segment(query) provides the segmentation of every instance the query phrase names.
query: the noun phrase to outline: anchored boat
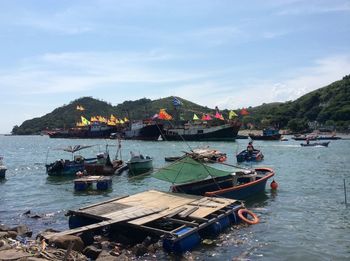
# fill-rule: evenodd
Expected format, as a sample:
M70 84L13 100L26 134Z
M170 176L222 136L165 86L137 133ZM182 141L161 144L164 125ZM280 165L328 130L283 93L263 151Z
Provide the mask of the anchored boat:
M237 162L242 162L247 161L251 162L252 161L258 162L263 160L264 158L264 156L260 150L255 150L251 152L253 153L248 152L247 150L243 150L243 151L236 155Z
M261 167L250 170L245 169L232 172L230 171L220 170L196 161L189 157L186 157L163 168L152 174L154 177L162 180L170 182L173 184L171 188L173 192L177 192L197 195L210 196L225 197L235 199L245 199L265 190L267 180L275 175L274 171L270 168Z
M149 156L143 156L142 154L136 155L132 153L131 154L131 159L126 163L128 167L129 171L130 174L135 175L146 173L151 170L153 169L153 159Z
M74 159L70 160L66 159L66 160L61 159L49 164L46 164L46 171L49 176L73 176L79 171L84 171L85 165L87 163L95 163L97 159L95 158L85 159L83 156L79 155L74 155L74 153L83 149L88 148L93 146L86 146L77 145L73 146L69 146L66 148L59 148L55 150L61 150L72 153L72 158Z

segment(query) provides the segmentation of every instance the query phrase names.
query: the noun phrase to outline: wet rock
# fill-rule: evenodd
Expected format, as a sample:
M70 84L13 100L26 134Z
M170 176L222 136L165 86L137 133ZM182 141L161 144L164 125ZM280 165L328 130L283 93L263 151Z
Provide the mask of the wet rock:
M84 244L81 238L76 236L70 235L65 235L63 236L54 236L51 240L50 238L50 242L55 244L56 247L64 249L68 249L68 248L71 243L75 243L74 244L72 249L77 251L81 253L84 248Z
M37 214L35 214L28 217L31 217L29 218L38 219L43 217Z
M29 257L24 261L47 261L47 259L43 258L33 257Z
M37 235L36 238L37 239L39 239L41 241L44 237L44 236L54 233L59 232L59 231L52 229L47 229Z
M31 211L29 210L25 212L24 211L23 215L30 215L31 213Z
M17 235L22 236L31 237L32 235L32 230L31 232L27 226L22 224L23 225L19 225L13 228L11 228L11 231L16 231L17 233Z
M10 229L11 228L5 225L1 224L0 225L0 231L9 231Z
M10 231L12 230L8 231L7 230L8 237L14 239L18 236L18 233L15 231Z
M1 240L0 243L0 251L7 250L12 248L5 240Z
M0 260L20 260L18 259L26 260L24 259L31 256L32 255L28 253L21 250L11 249L8 250L6 250L0 251Z
M98 247L92 246L87 246L83 251L82 253L89 258L90 258L94 260L97 258L102 251L103 250L96 248Z
M7 238L8 237L8 233L4 231L0 231L0 239L3 238Z
M109 250L110 248L110 242L106 240L101 242L100 241L99 245L102 250Z
M134 254L135 255L139 257L140 256L142 256L146 254L147 252L147 247L142 244L138 244L134 246L132 250L132 251Z
M104 250L100 253L100 254L96 260L97 261L118 261L120 260L119 257L114 256L110 255L108 251Z

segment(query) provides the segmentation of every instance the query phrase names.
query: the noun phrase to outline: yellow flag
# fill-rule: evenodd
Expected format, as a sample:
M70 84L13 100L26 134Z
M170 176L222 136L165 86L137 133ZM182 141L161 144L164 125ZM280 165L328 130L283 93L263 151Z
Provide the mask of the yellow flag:
M234 119L232 118L237 117L237 114L233 111L231 110L229 113L229 119Z
M85 126L89 125L90 124L90 120L89 122L85 117L81 116L81 121L84 125Z
M124 121L124 122L128 122L129 121L125 116Z
M194 113L193 120L199 120L198 116L195 114Z

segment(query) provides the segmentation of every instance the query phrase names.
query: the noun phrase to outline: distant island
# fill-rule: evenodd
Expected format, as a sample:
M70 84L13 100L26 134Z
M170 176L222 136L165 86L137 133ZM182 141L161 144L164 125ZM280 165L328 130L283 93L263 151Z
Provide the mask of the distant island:
M275 103L263 104L259 106L244 108L246 113L241 114L241 107L234 110L242 123L242 128L252 128L261 129L269 126L273 126L280 129L288 129L294 132L301 132L313 129L322 128L335 129L339 131L349 131L350 125L350 74L340 80L302 96L294 101L289 101L282 103ZM122 103L114 106L107 102L95 99L92 97L82 97L62 106L43 116L24 121L20 126L14 126L12 130L12 135L28 135L39 134L44 130L68 128L75 127L77 121L81 115L88 119L97 115L109 117L109 115L115 115L122 118L126 117L131 120L138 120L150 118L162 108L165 108L170 114L174 111L173 100L174 96L155 100L145 98L133 101L125 101ZM184 119L192 120L194 113L199 114L214 113L215 109L210 108L193 103L180 97L176 97L181 103ZM224 115L229 115L229 110L221 108L220 112ZM82 106L84 111L76 110L77 106Z

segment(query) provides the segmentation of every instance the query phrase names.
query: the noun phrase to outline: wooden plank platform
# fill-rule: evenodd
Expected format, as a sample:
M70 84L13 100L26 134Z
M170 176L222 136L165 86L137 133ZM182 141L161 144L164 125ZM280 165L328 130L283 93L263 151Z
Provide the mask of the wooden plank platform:
M67 213L71 215L91 217L101 221L95 224L65 231L48 236L50 238L56 235L63 235L76 234L85 231L96 229L105 226L122 222L135 226L143 227L147 223L164 218L170 218L176 215L185 218L190 218L194 220L206 220L207 216L224 208L236 202L236 200L223 198L213 198L198 196L177 193L163 192L151 190L125 197L121 197L92 205L80 209L76 211L72 210ZM185 221L177 220L177 222L184 224L189 224ZM196 226L196 223L190 225Z

